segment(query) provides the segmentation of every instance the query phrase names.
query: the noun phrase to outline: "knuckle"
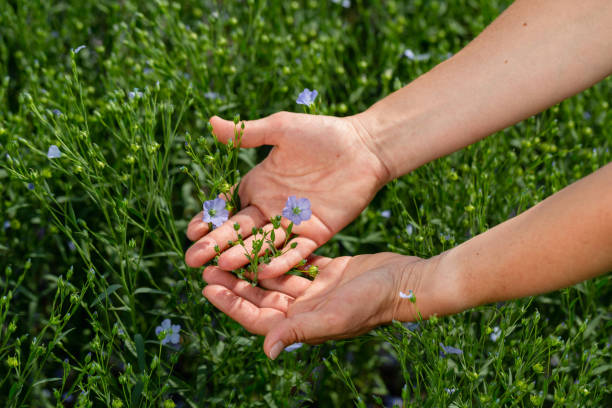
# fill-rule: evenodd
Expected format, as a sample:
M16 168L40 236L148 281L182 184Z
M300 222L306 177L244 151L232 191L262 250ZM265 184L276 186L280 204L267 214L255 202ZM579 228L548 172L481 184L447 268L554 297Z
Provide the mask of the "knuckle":
M296 342L304 342L307 340L304 331L297 325L293 324L288 329L291 340L295 343Z
M286 111L280 111L275 113L270 116L272 126L278 129L283 129L286 125L289 119L290 113Z

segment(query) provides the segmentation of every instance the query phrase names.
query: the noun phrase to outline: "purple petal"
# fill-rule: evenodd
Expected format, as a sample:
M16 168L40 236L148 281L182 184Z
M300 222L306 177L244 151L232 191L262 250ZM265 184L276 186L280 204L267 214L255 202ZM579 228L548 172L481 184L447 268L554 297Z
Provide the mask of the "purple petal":
M73 50L75 54L77 54L83 49L87 47L85 45L81 45L77 47L77 48Z
M50 159L60 158L61 157L61 153L57 145L51 145L48 150L47 157Z
M297 206L297 200L296 196L292 195L293 196L289 196L286 203L286 207L292 208Z
M307 209L302 209L301 213L299 215L301 221L306 221L310 219L312 214L312 212L310 208L305 208Z
M282 212L282 215L286 218L290 219L291 218L293 214L292 210L288 207L285 207Z
M298 349L303 346L303 343L295 343L285 347L284 351L285 350L287 352L291 352L297 349Z
M212 200L212 206L215 210L219 211L224 210L226 206L226 202L222 199L221 198L217 198L217 199Z
M310 209L311 205L310 201L306 198L301 198L297 200L297 205L300 209L304 210L306 209Z
M440 342L439 344L445 354L454 354L459 355L463 353L464 352L460 349L450 346L446 346L442 343Z

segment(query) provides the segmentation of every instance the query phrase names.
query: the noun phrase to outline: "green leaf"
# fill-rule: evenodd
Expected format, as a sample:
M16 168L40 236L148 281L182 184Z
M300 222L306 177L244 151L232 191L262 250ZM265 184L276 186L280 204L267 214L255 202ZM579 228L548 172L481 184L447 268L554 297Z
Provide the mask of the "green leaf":
M607 371L612 369L612 364L607 364L595 368L594 370L593 368L592 374L593 376L597 376Z
M118 289L122 287L120 284L113 284L108 287L105 291L98 296L90 306L91 307L92 307L99 303L103 300L107 298L107 297Z
M134 407L138 407L140 404L141 397L143 389L143 384L142 380L139 380L136 384L132 392L131 399L131 406Z
M145 293L150 294L157 294L166 296L168 295L166 292L159 290L147 287L143 287L139 288L134 291L134 295Z
M11 401L21 390L22 385L16 382L17 383L14 383L10 389L8 396L8 400Z
M32 386L32 388L45 383L56 381L61 382L62 380L62 378L58 377L52 377L54 378L49 378L43 379L34 383Z

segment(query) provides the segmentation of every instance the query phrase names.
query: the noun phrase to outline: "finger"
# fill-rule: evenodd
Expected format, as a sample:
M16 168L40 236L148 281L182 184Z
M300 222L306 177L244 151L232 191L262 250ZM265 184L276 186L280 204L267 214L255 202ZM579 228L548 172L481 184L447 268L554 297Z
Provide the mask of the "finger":
M241 138L241 147L249 148L264 145L274 145L278 143L278 138L283 131L282 120L283 114L274 114L261 119L246 121L242 121L237 125L232 121L223 119L215 115L209 120L213 128L213 132L220 142L227 143L230 138L235 142L236 132L243 132ZM244 123L244 129L241 128Z
M209 232L210 228L209 223L202 220L203 215L203 211L200 211L197 215L193 217L188 226L187 231L187 237L192 241L197 241ZM218 197L222 199L227 202L232 195L236 186L236 184L230 188L228 192L219 194Z
M203 295L217 308L244 327L245 329L254 334L264 335L276 324L285 319L285 314L278 310L273 308L260 308L249 301L237 295L233 292L225 287L220 285L208 285L203 290Z
M278 257L272 259L272 261L268 264L262 264L259 268L259 279L265 279L275 277L282 275L290 270L311 254L318 246L316 242L309 238L302 236L298 236L290 241L284 249L285 253ZM297 244L296 248L291 248L292 244Z
M334 230L313 213L311 218L306 221L302 222L298 225L294 225L292 228L292 232L297 235L309 237L320 246L329 240L337 231ZM286 229L287 229L291 221L284 217L281 220L281 225Z
M186 235L191 241L195 241L199 239L206 234L209 230L209 223L203 221L202 219L203 215L203 211L200 211L197 215L193 217L188 226Z
M286 314L289 305L294 302L294 298L278 291L274 291L266 290L256 287L226 271L214 266L209 266L203 272L203 278L208 284L219 285L223 286L230 290L237 295L247 300L260 308L274 308Z
M307 261L304 267L304 269L308 269L309 266L316 266L319 268L325 268L329 263L333 261L333 258L326 257L317 255L311 255L307 258Z
M301 296L308 288L311 284L312 281L308 279L293 275L285 275L274 278L258 280L259 285L267 289L279 291L284 293L294 298Z
M311 344L320 343L326 339L330 338L330 334L334 333L338 330L333 325L341 320L340 315L335 312L328 312L324 314L320 312L307 312L298 314L286 319L278 320L278 324L269 327L264 343L264 351L269 358L273 360L277 357L284 348L292 344L305 342Z
M220 256L218 260L218 266L223 269L228 270L234 270L248 263L248 260L245 254L252 254L254 241L262 239L263 235L258 233L254 236L251 236L244 240L244 247L241 245L237 245L224 251ZM274 230L275 238L273 242L274 246L278 247L284 242L286 234L283 229L279 228ZM266 241L271 239L269 232L274 229L272 224L268 224L263 227L264 235L267 235ZM258 255L263 255L268 248L269 250L269 244L265 241Z
M208 262L216 256L215 246L218 246L220 251L224 251L229 245L228 241L235 241L239 232L243 237L250 236L252 228L261 228L267 221L264 215L254 206L249 206L240 211L219 227L213 230L201 238L188 249L185 255L185 260L188 266L193 267L199 267ZM235 251L228 257L232 260L232 256L240 258L240 262L245 258L244 255L240 256ZM241 227L237 231L233 228L236 223ZM227 268L224 269L232 270Z

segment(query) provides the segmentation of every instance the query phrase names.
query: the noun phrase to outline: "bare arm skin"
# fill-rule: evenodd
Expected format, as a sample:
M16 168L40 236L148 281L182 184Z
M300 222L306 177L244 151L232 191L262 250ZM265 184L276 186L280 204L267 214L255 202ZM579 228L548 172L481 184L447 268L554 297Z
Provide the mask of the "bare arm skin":
M399 177L436 158L446 155L539 112L591 86L612 73L612 2L605 0L518 0L513 4L473 41L452 58L442 63L407 86L386 97L356 117L371 144L370 148L379 155L387 167L389 180Z
M608 164L594 173L569 186L519 215L477 236L445 253L438 264L438 272L442 279L456 280L458 305L456 310L436 311L433 307L432 312L446 314L482 304L544 293L569 286L605 273L612 270L612 164Z

